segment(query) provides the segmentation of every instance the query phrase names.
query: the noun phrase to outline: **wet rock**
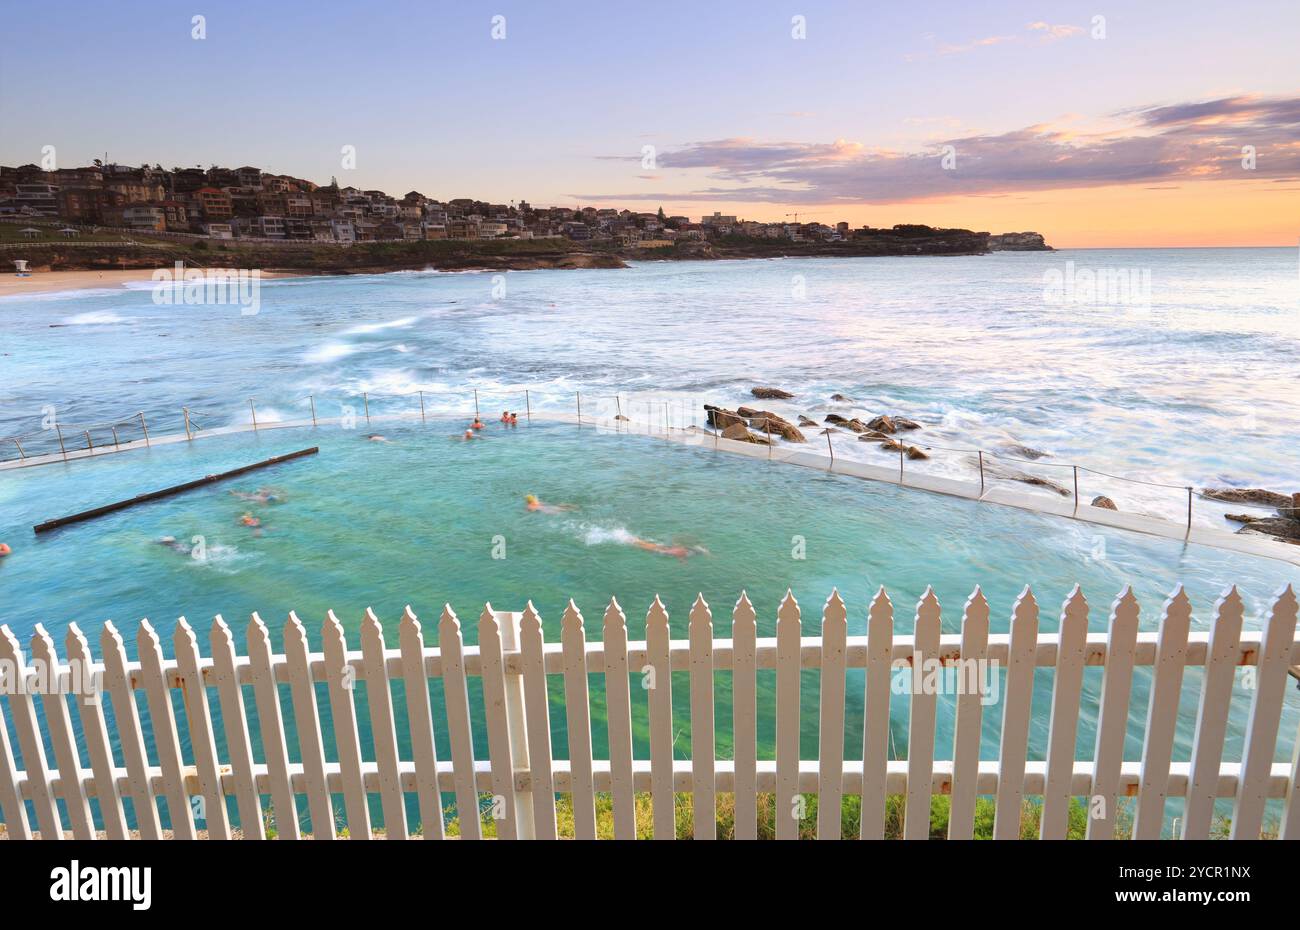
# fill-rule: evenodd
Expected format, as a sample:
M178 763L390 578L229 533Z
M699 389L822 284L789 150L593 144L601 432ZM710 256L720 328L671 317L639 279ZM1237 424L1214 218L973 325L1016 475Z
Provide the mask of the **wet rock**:
M926 460L930 458L930 455L915 446L908 446L906 452L906 458L913 460Z
M1271 517L1252 520L1236 532L1240 534L1264 535L1300 545L1300 520L1294 520L1282 517Z
M1000 479L1020 482L1029 485L1048 489L1063 496L1069 496L1073 493L1063 486L1053 481L1015 469L1009 468L991 461L986 457L984 463L984 471L987 476ZM978 458L969 458L970 463L978 468Z
M748 428L744 423L735 423L724 428L721 433L721 437L726 439L757 444L769 444L769 439L765 437L757 436L751 433Z
M705 403L704 408L706 412L708 425L718 429L724 429L736 424L745 425L744 419L735 413Z
M870 431L870 428L858 418L854 418L842 424L855 433L866 433Z
M781 389L770 387L755 387L750 390L753 397L760 399L792 399L795 395Z
M815 427L819 425L816 421L804 415L798 415L798 425L802 427Z
M895 433L897 429L895 422L889 415L880 415L867 422L867 427L889 434Z
M894 417L893 419L896 427L901 430L916 430L922 428L921 424L913 420L901 417Z
M1257 515L1241 514L1229 514L1224 515L1225 519L1244 524L1252 523L1268 519Z
M1007 443L999 446L999 449L1012 455L1032 460L1036 460L1045 457L1050 457L1050 453L1020 444L1014 443Z
M1091 506L1098 508L1117 511L1118 509L1114 502L1107 496L1102 495L1092 498Z
M836 402L850 402L851 398L839 393L831 395L831 401Z
M759 410L743 406L737 408L736 413L740 416L748 419L749 426L758 431L780 435L784 439L791 442L806 442L804 435L796 426L778 415L769 411Z
M842 416L838 414L831 413L826 416L823 422L828 423L840 424L848 422L848 418Z
M1287 495L1259 488L1204 488L1201 493L1207 498L1232 503L1258 504L1263 506L1284 507L1292 506L1292 497Z
M626 415L619 414L615 416L615 420L624 421L629 421L629 419Z
M897 452L905 450L905 446L896 440L891 438L886 438L878 447L884 451Z

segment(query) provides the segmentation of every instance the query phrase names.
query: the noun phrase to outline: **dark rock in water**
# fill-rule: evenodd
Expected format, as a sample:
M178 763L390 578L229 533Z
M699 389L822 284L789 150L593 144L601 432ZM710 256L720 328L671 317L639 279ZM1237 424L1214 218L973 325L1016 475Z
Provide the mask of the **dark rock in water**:
M857 436L859 441L867 442L887 440L892 441L891 437L885 434L875 430L868 430Z
M1284 507L1292 505L1292 498L1287 495L1259 488L1204 488L1201 493L1207 498L1226 502L1256 504L1265 506Z
M906 448L903 444L892 438L888 438L881 442L879 448L884 451L897 452L902 451Z
M747 442L757 444L769 444L769 440L765 437L757 436L751 433L746 425L742 423L735 423L722 430L721 434L722 438L738 441Z
M867 422L868 427L882 432L891 434L896 432L897 428L894 419L887 415L880 415Z
M737 414L705 403L704 408L706 412L708 425L718 429L724 429L735 424L745 425L744 419Z
M755 398L762 399L792 399L795 395L784 390L771 387L756 387L751 389L751 393Z
M831 401L836 402L849 402L850 398L842 394L837 393L830 396Z
M908 459L917 460L925 460L930 458L930 455L915 446L908 446L907 448L906 455Z
M1244 524L1252 523L1268 519L1257 515L1239 514L1229 514L1224 515L1225 519Z
M1030 485L1049 489L1063 496L1070 496L1073 492L1054 481L1004 466L989 460L986 456L983 467L986 475L995 478L1020 482ZM978 467L979 460L973 457L969 459L971 464Z
M1091 503L1093 507L1115 511L1119 510L1114 502L1108 496L1095 496Z
M838 424L847 423L848 419L838 414L831 413L826 416L823 422L828 423L833 423Z
M815 427L819 425L816 421L804 415L799 415L798 420L798 425L802 427Z
M921 424L913 420L901 417L893 417L896 428L903 430L913 430L922 429Z
M750 427L764 433L774 433L791 442L806 442L805 438L801 431L793 424L772 412L741 406L735 411L738 415L748 419Z
M870 431L868 426L859 419L854 417L853 419L846 421L843 425L849 429L856 433L866 433Z
M1007 443L999 446L1000 449L1012 455L1032 460L1036 460L1045 457L1050 457L1050 453L1020 444L1012 443Z
M625 421L629 421L629 419L626 415L619 414L615 416L615 420Z
M1295 520L1279 517L1252 520L1238 531L1239 534L1265 535L1288 542L1300 544L1300 520Z

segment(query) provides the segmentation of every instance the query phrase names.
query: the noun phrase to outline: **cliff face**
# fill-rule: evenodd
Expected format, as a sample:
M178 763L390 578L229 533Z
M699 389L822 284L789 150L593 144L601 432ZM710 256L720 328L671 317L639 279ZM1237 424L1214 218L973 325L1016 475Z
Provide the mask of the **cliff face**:
M989 235L989 251L1032 251L1053 250L1045 242L1044 238L1041 234L1034 232L1012 232L1000 234Z

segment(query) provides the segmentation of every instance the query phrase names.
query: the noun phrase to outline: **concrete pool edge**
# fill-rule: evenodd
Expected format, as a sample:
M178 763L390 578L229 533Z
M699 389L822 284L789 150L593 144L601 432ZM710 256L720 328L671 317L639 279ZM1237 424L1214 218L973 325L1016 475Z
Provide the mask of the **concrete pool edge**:
M533 411L530 418L546 422L565 423L597 432L645 436L776 463L787 464L911 489L1079 521L1085 523L1275 560L1300 567L1300 547L1261 536L1244 535L1205 527L1191 527L1161 518L1063 502L1003 487L985 488L982 493L978 483L918 473L910 475L897 469L837 458L789 445L760 445L721 437L702 427L643 426L632 422L578 416L574 414ZM343 417L249 423L206 429L192 436L170 434L103 446L0 462L0 472L47 464L93 458L143 448L192 442L196 439L283 429L300 429L343 424ZM372 415L367 422L427 422L419 412ZM446 413L433 413L432 418L439 421L449 418Z

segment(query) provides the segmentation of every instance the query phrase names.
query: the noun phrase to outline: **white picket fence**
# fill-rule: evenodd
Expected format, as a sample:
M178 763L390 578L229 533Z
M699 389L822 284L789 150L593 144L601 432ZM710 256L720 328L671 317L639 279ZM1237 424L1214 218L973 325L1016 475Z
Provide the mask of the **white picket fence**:
M209 837L231 837L230 796L244 837L265 838L268 796L280 838L300 837L300 798L305 800L315 838L336 837L334 795L342 797L348 837L372 837L371 796L377 796L387 838L409 836L407 796L416 796L423 838L444 837L444 792L453 795L459 812L478 811L486 794L501 838L556 838L556 794L571 794L575 837L597 837L596 792L611 794L615 837L637 835L635 792L650 792L654 837L674 837L674 793L692 795L696 839L714 838L717 793L734 793L736 837L756 837L759 793L774 794L777 838L795 838L802 798L816 793L818 838L841 838L841 798L861 796L861 837L884 836L887 795L905 795L904 837L929 835L931 794L950 793L949 838L971 838L978 795L996 797L994 838L1019 837L1023 799L1042 798L1041 837L1065 838L1071 798L1089 800L1088 838L1114 837L1118 798L1134 797L1133 837L1159 838L1169 797L1185 798L1179 836L1208 837L1216 798L1233 798L1232 837L1259 837L1268 798L1285 798L1279 836L1300 839L1300 750L1290 764L1273 762L1290 665L1300 660L1296 595L1289 586L1278 594L1259 632L1243 632L1243 601L1234 587L1218 601L1209 633L1190 633L1191 603L1181 588L1166 602L1157 633L1139 633L1139 604L1130 589L1114 601L1106 634L1089 634L1089 606L1077 587L1063 605L1058 633L1039 633L1039 607L1027 587L1014 606L1008 634L989 634L989 606L978 587L966 603L959 635L942 635L939 601L928 590L916 607L913 635L895 635L893 606L882 588L868 608L866 636L849 636L847 606L834 591L822 610L820 636L804 637L800 608L789 593L777 611L775 638L759 638L757 613L743 593L732 612L730 639L715 639L711 611L701 596L690 610L687 640L672 640L667 610L657 597L648 610L644 641L629 641L624 613L614 600L604 612L602 641L588 641L581 613L571 601L563 615L560 643L545 643L541 619L531 605L521 614L483 609L476 647L463 644L460 620L445 607L433 648L409 607L398 626L398 649L390 649L374 613L363 618L360 651L349 651L342 625L331 612L322 627L323 653L310 653L305 626L291 613L284 629L285 655L273 654L268 628L255 613L247 630L247 656L236 656L233 632L219 616L211 629L211 657L201 657L195 631L181 618L170 661L147 620L138 627L138 661L128 661L122 638L110 622L101 635L102 662L93 661L85 635L69 626L66 663L59 663L51 637L38 626L28 662L8 626L0 628L0 657L25 682L42 669L57 669L57 690L14 689L4 699L26 768L20 771L5 721L0 718L0 808L11 839L33 836L29 805L42 838L63 836L65 815L75 838L130 836L124 799L130 799L140 836L164 836L157 799L162 797L176 838L196 837L195 798L201 798ZM1005 668L999 759L981 760L982 695L969 689L956 697L951 762L935 758L937 693L911 688L906 760L890 759L889 705L896 668L938 658L946 667L985 660ZM1256 666L1242 761L1223 761L1225 732L1238 666ZM1190 763L1171 762L1185 667L1204 667ZM1054 670L1046 761L1026 759L1035 669ZM865 669L863 761L844 759L847 669ZM1153 667L1141 759L1123 758L1135 665ZM1087 666L1104 666L1095 747L1082 754L1075 745L1083 676ZM819 670L819 759L800 758L801 676ZM775 759L758 758L757 671L775 670ZM729 672L733 759L718 759L715 737L715 674ZM674 671L689 678L688 759L676 759L672 691ZM593 760L590 675L603 676L609 759ZM482 679L488 759L477 759L467 681ZM103 703L68 695L85 672L101 674L116 723L110 735ZM552 757L551 695L562 687L568 761ZM649 759L635 758L631 711L634 699L648 701ZM375 758L363 758L354 685L364 681ZM410 759L400 756L394 682L403 681ZM327 760L317 684L328 700L338 752ZM264 763L255 763L245 694L251 686ZM281 688L288 690L301 762L292 762ZM434 721L428 684L442 678L446 718ZM451 762L437 759L434 731L446 726ZM482 836L480 817L461 816L463 838ZM218 758L214 698L224 730L227 758ZM183 695L184 732L171 696L177 688ZM140 721L142 691L153 738Z

